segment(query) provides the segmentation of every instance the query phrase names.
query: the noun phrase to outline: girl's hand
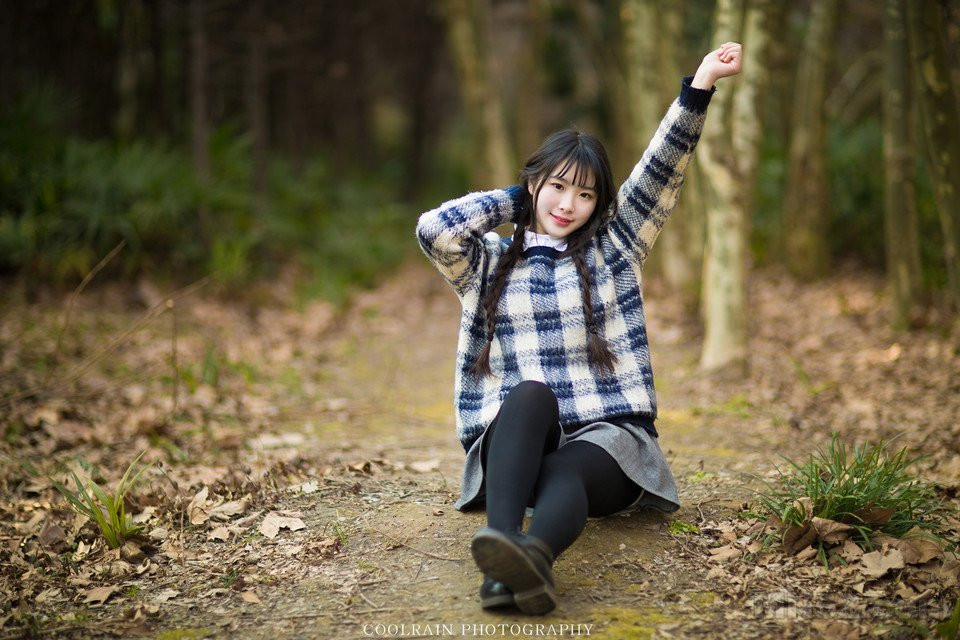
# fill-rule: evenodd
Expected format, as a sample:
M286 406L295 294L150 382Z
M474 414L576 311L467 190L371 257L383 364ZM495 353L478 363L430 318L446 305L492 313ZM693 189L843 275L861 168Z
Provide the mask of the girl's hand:
M704 58L694 77L691 86L700 89L710 89L719 78L735 75L740 72L742 59L741 44L732 42L726 42L717 49L708 53Z

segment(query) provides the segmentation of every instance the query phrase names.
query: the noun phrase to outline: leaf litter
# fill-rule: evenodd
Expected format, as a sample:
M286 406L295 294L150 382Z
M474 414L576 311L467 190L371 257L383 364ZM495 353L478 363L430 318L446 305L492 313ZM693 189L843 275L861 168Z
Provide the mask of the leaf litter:
M118 636L198 625L253 637L272 637L267 613L235 615L244 607L276 614L332 636L372 617L362 612L389 601L412 614L436 603L435 590L445 580L464 581L463 599L446 600L447 619L475 616L474 579L464 549L475 522L448 508L456 494L446 478L457 473L462 454L452 441L448 362L455 340L456 304L419 264L357 300L341 317L322 306L297 312L291 293L278 286L260 309L206 295L176 302L177 332L163 315L130 336L105 359L85 365L87 358L133 322L139 313L112 284L82 296L51 370L50 329L59 316L56 303L22 303L0 320L0 398L19 398L0 405L3 439L0 599L0 637L12 637L31 624L81 638L95 633ZM655 637L803 637L810 628L826 638L864 638L904 622L881 604L900 605L928 626L947 618L960 582L960 563L954 547L916 536L878 540L879 548L867 552L851 541L847 524L813 518L780 548L761 545L759 538L777 525L749 517L750 473L766 473L775 452L806 453L834 432L862 439L893 438L927 455L918 468L954 502L960 489L960 392L960 336L931 316L929 328L902 335L886 328L880 283L863 273L841 274L822 284L799 286L775 272L764 272L752 283L751 379L740 383L700 374L694 367L698 328L674 298L651 296L649 320L664 410L659 425L685 504L678 516L696 524L672 534L653 515L625 518L631 536L650 530L655 545L620 543L604 552L598 537L611 523L591 522L559 577L570 585L560 606L603 627L612 619L597 602L655 602L676 619L651 627ZM109 551L89 522L71 511L49 483L82 460L92 478L112 488L140 449L150 469L126 506L145 533L120 549ZM610 587L577 587L592 566L607 566L615 577ZM409 348L396 337L436 325L438 333ZM391 434L394 427L424 429L417 443ZM399 585L423 580L424 595L403 595ZM829 571L810 542L828 545ZM326 593L298 591L308 584L329 585ZM788 311L799 304L813 311L802 318ZM419 504L422 515L394 516ZM80 365L87 367L80 377L63 376Z

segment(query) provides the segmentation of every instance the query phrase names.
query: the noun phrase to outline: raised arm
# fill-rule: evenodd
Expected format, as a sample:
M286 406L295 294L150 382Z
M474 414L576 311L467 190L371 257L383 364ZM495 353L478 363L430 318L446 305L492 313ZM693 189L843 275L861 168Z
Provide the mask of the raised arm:
M609 224L609 235L615 246L642 264L645 260L662 227L677 201L685 171L701 133L708 104L715 89L713 85L717 79L740 72L741 46L735 43L726 43L705 56L696 74L683 79L680 95L671 105L642 157L618 192L617 214Z
M468 194L460 198L446 202L420 216L416 232L418 241L425 254L461 297L478 280L483 254L483 236L500 225L515 220L522 204L524 191L522 186L516 185L509 188Z

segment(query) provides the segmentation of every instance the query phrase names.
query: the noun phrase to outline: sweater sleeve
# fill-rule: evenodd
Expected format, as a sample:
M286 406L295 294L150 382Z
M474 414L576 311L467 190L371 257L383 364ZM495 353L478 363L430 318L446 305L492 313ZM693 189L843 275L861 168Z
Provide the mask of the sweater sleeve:
M418 241L424 253L461 297L476 282L481 271L484 252L483 236L500 225L515 220L523 203L523 186L516 185L509 188L468 194L460 198L446 202L420 216L416 231Z
M684 177L684 172L699 138L705 118L706 110L715 88L708 90L698 89L691 87L692 75L683 78L680 96L672 103L642 157L618 192L616 214L609 224L608 232L615 246L641 264L645 261L654 242L677 200Z

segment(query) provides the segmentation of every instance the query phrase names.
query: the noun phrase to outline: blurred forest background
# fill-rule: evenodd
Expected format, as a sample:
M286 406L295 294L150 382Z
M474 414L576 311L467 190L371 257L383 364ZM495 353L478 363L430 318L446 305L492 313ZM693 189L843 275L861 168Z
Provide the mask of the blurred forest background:
M719 81L680 199L643 273L664 443L685 507L669 524L664 515L591 524L563 578L566 621L598 623L598 637L651 636L721 638L822 637L934 637L930 626L960 612L956 517L929 520L950 542L931 556L876 537L877 552L816 525L839 512L808 509L768 553L759 553L765 524L744 512L755 479L774 478L775 455L802 461L817 447L849 452L859 472L813 472L789 510L812 496L860 521L921 523L911 479L902 493L886 479L919 477L938 483L928 498L956 504L960 483L960 0L0 0L0 637L360 637L360 623L475 620L477 576L460 563L477 517L450 509L463 456L453 432L452 377L460 305L418 250L417 215L468 191L509 186L541 139L558 128L582 127L606 142L617 180L629 175L682 83L708 52L726 41L743 42L743 73ZM887 460L853 453L855 439L905 447ZM872 492L863 511L834 496L854 485ZM910 448L916 476L885 471ZM888 508L876 495L908 503Z
M721 81L678 212L654 253L652 271L696 304L703 289L742 309L735 294L749 264L785 263L797 277L813 280L845 261L890 274L896 323L921 323L926 308L952 309L960 299L958 199L960 48L960 1L818 0L791 2L728 0L403 0L322 1L206 0L3 0L0 22L0 274L26 284L74 285L122 240L126 245L108 268L113 277L192 278L211 273L233 288L293 268L305 295L337 300L416 250L412 231L418 212L470 190L512 184L524 159L550 131L572 125L595 132L608 144L618 179L628 175L670 101L705 53L725 40L742 40L747 63L741 77ZM730 327L744 323L727 317L718 331L730 342Z

